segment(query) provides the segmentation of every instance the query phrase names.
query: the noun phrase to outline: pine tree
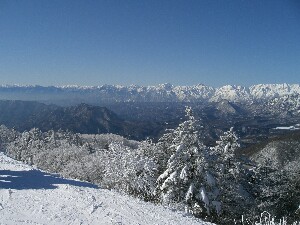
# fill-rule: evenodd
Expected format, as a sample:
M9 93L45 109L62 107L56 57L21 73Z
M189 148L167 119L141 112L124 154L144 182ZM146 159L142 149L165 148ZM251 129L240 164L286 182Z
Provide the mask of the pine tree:
M214 170L217 177L220 188L220 200L222 203L222 217L228 222L243 215L248 214L249 208L254 202L254 197L252 191L253 191L249 180L251 176L251 171L246 167L245 162L238 158L236 154L236 151L240 146L237 134L233 131L233 127L229 129L231 130L224 132L217 144L213 149L215 156L215 165Z
M157 181L157 193L163 203L170 204L176 204L180 206L184 206L187 212L203 217L210 216L215 213L219 207L219 204L214 200L217 198L218 192L213 174L208 169L209 159L208 148L199 141L199 130L198 121L196 120L190 107L186 107L186 112L187 120L179 125L178 128L173 131L173 138L172 143L167 150L173 152L167 163L167 168L159 177Z
M154 149L153 152L153 158L156 162L158 166L157 171L158 174L162 174L167 168L168 160L171 156L173 153L173 148L171 148L172 144L173 139L174 141L175 135L174 129L169 129L168 128L167 133L163 134L162 136L155 145L153 144Z

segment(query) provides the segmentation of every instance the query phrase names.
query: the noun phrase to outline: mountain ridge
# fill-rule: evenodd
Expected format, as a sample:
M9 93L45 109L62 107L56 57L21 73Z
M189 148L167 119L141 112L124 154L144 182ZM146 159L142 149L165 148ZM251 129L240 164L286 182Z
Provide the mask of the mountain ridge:
M234 102L247 102L263 100L269 100L280 97L290 95L300 95L300 84L259 84L246 87L238 85L227 85L217 88L201 84L189 86L177 86L167 83L154 86L148 86L132 85L128 86L116 85L88 86L71 85L59 86L20 85L0 85L0 98L14 100L24 100L51 101L57 100L66 101L72 98L76 103L81 102L93 103L98 102L184 102L202 102L200 101L214 102L222 100L226 100Z

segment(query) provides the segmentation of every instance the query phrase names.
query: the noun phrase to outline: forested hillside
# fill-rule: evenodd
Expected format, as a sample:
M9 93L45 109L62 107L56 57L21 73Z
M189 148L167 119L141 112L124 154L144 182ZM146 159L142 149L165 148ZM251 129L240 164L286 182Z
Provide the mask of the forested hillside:
M192 108L186 107L186 120L176 128L167 132L156 142L149 140L141 142L129 140L117 135L82 135L69 132L52 130L45 132L35 128L23 133L1 126L1 148L8 155L14 158L36 166L44 170L57 173L67 177L88 181L103 187L132 195L141 199L169 206L203 219L221 224L229 224L233 221L250 220L259 221L261 212L268 211L278 220L285 217L289 224L298 220L296 212L300 203L298 197L298 185L287 172L297 172L297 159L284 170L277 166L272 166L272 176L266 176L270 168L266 163L235 154L240 147L238 136L232 128L221 135L213 148L204 145L202 139L204 130L201 121L195 119ZM281 195L280 200L275 196ZM291 184L294 188L290 189Z

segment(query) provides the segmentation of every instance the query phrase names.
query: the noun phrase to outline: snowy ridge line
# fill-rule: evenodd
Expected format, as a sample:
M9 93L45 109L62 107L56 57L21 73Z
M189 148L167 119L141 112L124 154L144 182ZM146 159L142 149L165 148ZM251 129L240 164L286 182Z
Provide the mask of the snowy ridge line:
M72 85L56 86L22 85L0 85L0 92L3 91L7 93L22 92L30 93L49 94L57 93L92 94L100 98L110 98L119 101L185 101L189 102L194 101L219 101L224 99L236 102L258 100L263 99L267 100L289 95L300 95L300 84L259 84L248 87L246 87L235 85L227 85L217 88L212 87L201 84L190 86L174 86L171 84L167 83L154 86L129 85L131 86L115 85L87 86Z

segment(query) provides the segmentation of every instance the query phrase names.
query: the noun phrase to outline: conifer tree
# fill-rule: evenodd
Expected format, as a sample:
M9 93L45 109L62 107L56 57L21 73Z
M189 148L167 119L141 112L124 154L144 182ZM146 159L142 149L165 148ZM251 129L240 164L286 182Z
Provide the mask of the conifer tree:
M208 169L209 159L208 148L199 141L199 130L198 121L196 120L190 107L186 107L186 114L187 120L180 124L177 129L174 130L172 143L169 148L172 154L167 163L167 168L159 177L157 181L157 193L163 203L170 204L176 204L185 208L187 212L203 217L210 216L218 211L220 205L214 200L217 198L218 192L213 174Z
M244 161L237 157L236 151L240 146L237 134L233 131L233 127L229 129L231 130L224 132L217 144L213 149L215 156L215 165L214 170L219 183L220 191L220 200L222 203L222 217L228 219L231 221L234 219L246 214L249 209L249 206L254 203L254 197L252 192L253 190L248 178L252 175L250 170L246 168Z

